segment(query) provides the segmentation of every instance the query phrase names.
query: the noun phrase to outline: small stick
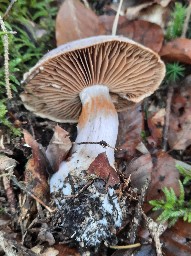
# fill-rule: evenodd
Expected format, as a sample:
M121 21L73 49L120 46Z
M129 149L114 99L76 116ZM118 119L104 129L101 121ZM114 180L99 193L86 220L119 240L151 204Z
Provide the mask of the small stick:
M0 17L0 25L2 30L5 34L2 37L3 44L4 50L4 66L5 72L4 70L5 76L5 81L6 91L8 99L11 99L12 97L11 88L10 88L9 71L9 46L8 37L8 33L3 20L1 16Z
M116 35L117 28L119 19L120 11L122 6L123 0L120 0L120 1L116 15L113 23L112 31L112 35Z
M11 178L14 183L22 190L24 191L34 199L42 205L51 213L55 212L55 209L52 209L45 204L42 200L37 197L32 193L26 189L26 187L19 182L18 181L15 176L12 176Z
M3 14L3 19L4 21L7 17L14 4L17 0L11 0L11 1L4 15Z
M91 180L87 182L87 184L82 187L77 194L72 195L68 195L62 197L68 199L72 198L76 198L84 191L90 186L91 186L94 181L95 180Z
M163 225L161 224L157 224L154 220L149 217L147 217L145 213L142 210L142 214L146 222L147 227L155 243L156 251L157 256L161 256L163 255L162 250L162 244L160 242L160 237L162 233L163 233L165 229Z
M189 1L189 4L187 8L187 12L186 17L184 23L183 29L181 37L184 38L186 37L186 33L188 29L190 19L191 13L191 1Z
M163 147L162 145L163 151L166 151L167 149L168 134L169 128L169 124L171 109L171 105L172 99L174 92L174 86L171 84L169 84L169 88L168 90L167 97L166 110L165 123L163 133Z
M136 243L136 244L127 245L119 246L109 246L109 248L114 249L128 249L135 248L141 246L141 244L140 243Z
M73 144L81 145L84 144L96 144L102 146L104 148L108 147L114 149L116 151L121 151L122 149L110 146L108 143L102 140L103 141L97 142L78 142L80 143L73 142Z
M133 224L130 231L129 232L128 236L130 240L128 241L133 244L135 242L136 238L137 230L139 225L142 218L142 206L144 202L146 193L149 185L149 181L148 178L145 182L144 186L142 187L140 195L138 197L138 201L137 205L135 209L135 212L133 220Z

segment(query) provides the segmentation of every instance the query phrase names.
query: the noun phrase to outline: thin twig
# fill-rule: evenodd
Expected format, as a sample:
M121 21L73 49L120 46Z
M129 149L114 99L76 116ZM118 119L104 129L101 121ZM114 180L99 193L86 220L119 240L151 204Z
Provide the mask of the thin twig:
M5 77L5 81L6 91L8 99L11 99L12 98L11 87L10 89L9 72L9 46L8 37L8 33L3 20L1 16L0 17L0 24L2 31L6 34L2 35L2 39L4 48L4 61Z
M11 175L11 180L22 190L24 191L29 195L43 206L51 213L55 212L55 209L52 209L45 204L42 200L37 197L32 193L26 189L26 187L19 182L18 181L14 175L12 177Z
M120 246L115 245L117 246L109 246L109 248L114 249L129 249L139 247L142 245L139 243L134 244Z
M191 1L189 1L189 4L187 8L187 12L186 17L184 23L183 29L181 37L184 38L186 37L186 33L188 29L190 19L191 13Z
M161 256L163 255L162 250L162 244L160 242L160 237L163 232L164 232L165 228L162 224L159 224L154 221L154 220L149 217L145 216L147 215L142 211L143 216L146 222L146 225L155 243L156 251L157 256Z
M116 35L117 29L119 18L120 13L123 1L124 0L120 0L120 1L116 15L113 23L112 31L112 35Z
M3 19L4 21L7 17L14 4L17 0L11 0L11 1L4 15L3 14Z
M79 195L83 193L89 186L91 186L94 181L93 179L89 181L88 180L87 184L86 184L81 188L77 194L69 195L64 195L63 198L70 199L71 198L75 199L75 198L79 197Z
M163 133L163 147L162 145L163 151L166 151L167 149L168 134L169 128L169 124L171 109L171 105L172 99L174 92L174 86L171 84L169 84L169 86L167 96L166 110L165 123Z
M134 243L136 239L138 226L140 225L140 222L142 218L142 206L144 202L146 193L149 185L149 181L148 178L145 182L144 186L142 187L140 195L138 197L138 202L136 207L135 210L134 219L133 217L132 225L131 229L128 234L129 241L132 245Z
M102 146L104 148L108 147L116 151L120 151L124 149L122 149L110 146L108 143L102 140L103 141L95 142L82 142L76 143L78 142L73 142L73 144L81 145L86 144L96 144Z

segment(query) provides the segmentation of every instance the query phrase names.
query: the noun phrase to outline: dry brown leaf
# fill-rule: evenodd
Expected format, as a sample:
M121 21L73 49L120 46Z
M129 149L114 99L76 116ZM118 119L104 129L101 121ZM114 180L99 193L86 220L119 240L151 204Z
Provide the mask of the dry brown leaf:
M130 108L125 111L119 113L119 127L118 138L117 147L124 150L116 152L117 157L123 158L130 159L135 155L137 145L141 142L142 139L141 134L142 130L144 130L144 125L143 120L144 122L143 116L140 105L137 105L131 108Z
M168 137L168 141L171 149L178 150L185 150L190 144L191 146L191 100L190 102L191 94L191 88L188 84L188 86L181 86L181 88L175 92L174 96L172 100L172 104L170 118L169 130Z
M161 242L163 243L164 253L167 256L190 256L191 254L191 223L185 222L182 220L178 220L178 222L171 228L166 230L161 237Z
M79 39L98 35L105 34L105 30L103 26L100 22L99 19L93 11L87 8L78 0L65 0L63 4L61 6L57 15L56 22L56 34L57 46L75 40Z
M117 34L125 36L152 49L153 51L158 52L160 51L164 39L163 32L160 26L150 22L142 20L129 21L124 17L120 17L117 30ZM102 15L104 16L100 16L100 20L105 26L107 34L111 34L113 23L115 16L110 16Z
M169 20L170 8L168 7L163 7L162 5L158 4L154 4L148 8L141 11L139 15L138 19L147 21L153 23L157 24L158 25L163 29L165 29L166 25Z
M93 174L102 179L107 183L107 186L114 186L115 184L119 184L120 180L118 175L116 171L110 166L106 153L104 152L105 153L100 153L90 165L88 169L88 174Z
M60 163L65 159L72 146L72 144L69 137L69 133L67 132L59 126L57 125L55 128L55 130L52 138L50 142L46 151L46 154L47 158L49 161L54 172L56 172L59 168Z
M159 54L164 60L171 61L175 61L191 64L191 39L182 38L178 38L174 40L166 43L167 44L164 44Z
M41 255L42 256L59 256L60 255L59 251L51 247L47 248Z
M144 20L155 23L159 25L163 28L164 28L165 24L166 24L169 12L169 8L167 8L171 0L165 0L145 1L138 1L134 1L134 4L132 1L124 0L123 1L122 7L120 13L120 14L124 16L129 20L133 20L137 19ZM114 3L109 7L113 10L117 11L119 4L120 3Z
M25 181L31 192L32 192L39 198L44 200L42 201L46 201L48 199L49 191L49 187L47 179L48 179L48 166L46 157L42 150L40 146L32 136L32 135L25 130L24 131L23 130L25 142L32 148L32 158L29 159L26 165L25 172Z
M126 170L124 173L125 177L127 177L127 178L131 175L130 179L131 181L132 187L138 188L140 190L142 189L146 182L146 180L151 180L151 175L153 164L152 165L152 160L150 154L145 154L136 159L131 161L128 165Z
M155 158L153 155L153 169L151 175L151 183L149 187L146 200L148 201L161 199L164 195L162 191L162 188L166 187L170 188L170 187L174 189L176 195L179 195L179 181L178 183L179 177L179 173L175 166L175 161L168 153L161 151L160 151L156 154ZM149 205L148 206L147 210L153 207Z
M54 245L54 248L59 251L59 256L80 256L80 255L77 251L76 249L71 248L66 245L62 244L56 244L58 245Z
M163 129L165 117L166 112L164 108L161 108L160 110L150 116L147 121L150 132L152 137L156 143L156 144L160 146L162 141L163 133Z
M152 5L154 1L145 1L137 3L136 1L134 2L127 0L123 0L123 1L120 13L122 15L126 15L126 17L130 20L132 20L138 17L142 9L144 9ZM119 3L114 3L110 5L110 8L116 11L118 10Z

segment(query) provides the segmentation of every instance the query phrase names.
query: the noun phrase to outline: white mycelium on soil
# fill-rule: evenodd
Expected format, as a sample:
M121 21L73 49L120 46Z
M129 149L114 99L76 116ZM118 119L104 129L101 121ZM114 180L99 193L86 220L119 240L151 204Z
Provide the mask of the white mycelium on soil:
M105 152L111 166L114 167L114 149L108 147L104 149L101 145L93 144L76 144L73 148L71 158L67 161L62 162L59 169L52 177L50 181L51 192L55 194L55 199L59 209L53 221L54 226L58 226L62 228L64 235L69 238L73 238L85 246L97 246L103 241L110 243L114 242L116 229L122 225L122 206L121 206L114 188L107 187L106 182L97 177L91 177L87 171L90 165L100 153ZM83 90L80 95L82 103L82 111L78 125L78 134L76 139L76 143L87 142L95 142L106 141L110 146L115 147L118 130L118 117L114 106L110 97L108 88L104 86L99 85L89 87ZM92 183L77 196L78 192L92 179Z

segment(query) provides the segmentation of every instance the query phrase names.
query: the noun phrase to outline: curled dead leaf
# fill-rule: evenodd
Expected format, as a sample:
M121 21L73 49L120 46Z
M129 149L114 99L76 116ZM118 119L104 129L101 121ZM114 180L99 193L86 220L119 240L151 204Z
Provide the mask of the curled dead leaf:
M179 177L179 173L175 166L175 161L168 153L161 151L160 151L153 157L152 161L154 166L151 175L151 182L148 191L146 199L146 201L155 200L161 199L164 195L163 196L162 188L166 187L169 188L173 188L177 196L178 194L179 196L179 181L178 183ZM147 206L145 210L147 211L147 210L152 208L152 206L148 205Z
M165 116L166 112L164 108L161 108L160 110L150 116L147 121L148 121L148 126L151 133L151 135L155 142L160 146L162 141L163 132L163 128L165 119Z
M120 182L119 177L117 173L114 169L114 168L110 166L106 153L104 152L105 153L100 153L90 165L88 169L88 173L89 175L93 174L97 176L99 178L104 180L107 184L107 186L111 186L111 187Z
M164 252L166 256L190 256L191 254L191 223L185 222L182 220L178 220L176 224L172 227L166 230L161 237L161 241L163 244Z
M69 137L69 133L67 132L59 126L57 125L55 128L55 130L52 138L50 142L46 151L46 154L47 158L49 161L54 172L56 172L59 168L60 163L65 159L72 146L72 144Z
M133 106L135 107L130 108L125 111L119 113L119 128L117 146L119 148L123 150L116 153L116 156L119 158L131 159L135 154L137 145L141 142L142 139L141 134L142 130L144 130L143 125L144 127L143 118L143 114L141 110L141 106L139 105Z
M24 131L23 130L25 142L32 148L32 158L29 159L26 165L25 172L25 181L31 192L35 194L38 198L43 199L43 202L47 200L49 195L48 174L48 162L44 153L41 145L38 144L36 140L32 137L32 135L25 130Z
M117 30L117 34L125 36L152 49L153 51L158 52L160 51L164 39L163 32L160 26L156 24L147 21L141 20L128 21L125 17L120 17ZM99 17L101 21L105 26L107 33L107 34L111 34L113 23L115 16L108 16L104 15Z
M191 64L191 39L183 38L178 38L174 40L166 43L167 44L164 44L159 53L159 54L164 60L171 61L175 61Z
M124 173L125 177L129 177L131 174L131 179L130 177L131 183L133 188L137 188L140 191L142 189L146 182L146 180L151 180L151 175L153 164L152 165L152 160L150 154L145 154L136 159L131 161L128 165L125 172Z
M87 8L78 0L66 0L61 6L57 15L56 22L56 34L57 46L75 40L79 39L98 35L105 34L105 30L99 19L95 13L91 10Z
M58 244L54 245L54 248L59 251L59 256L80 256L80 254L76 251L78 250L69 247L69 246L62 244Z
M170 116L170 120L168 137L168 141L171 149L178 150L184 150L189 146L191 145L191 101L189 100L191 97L191 89L190 85L186 86L181 86L181 88L176 91L173 97L172 102L172 108Z

